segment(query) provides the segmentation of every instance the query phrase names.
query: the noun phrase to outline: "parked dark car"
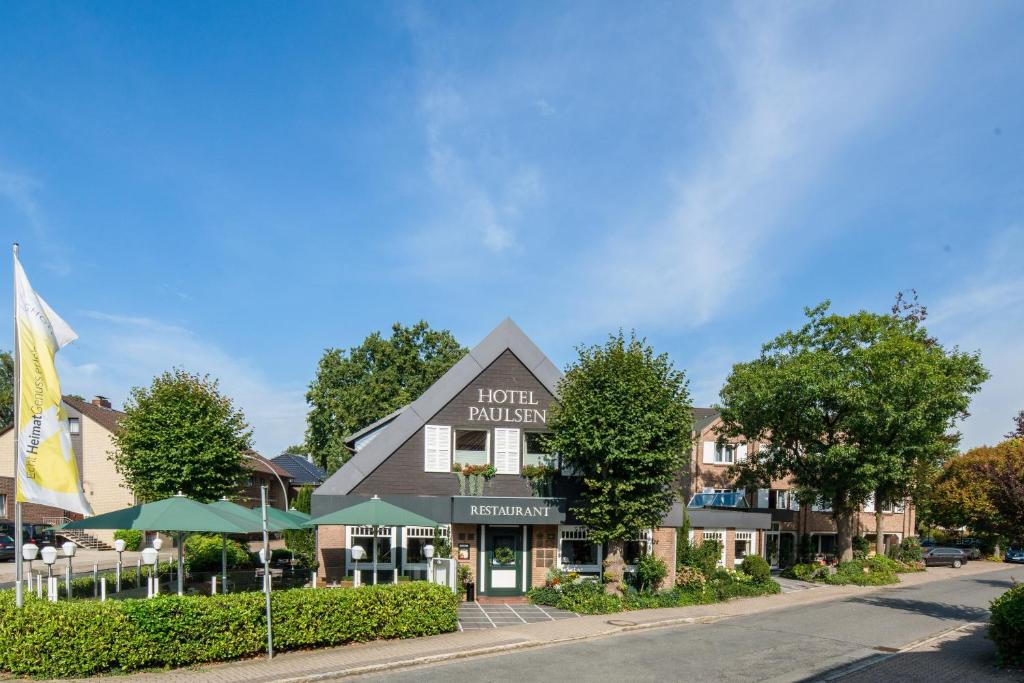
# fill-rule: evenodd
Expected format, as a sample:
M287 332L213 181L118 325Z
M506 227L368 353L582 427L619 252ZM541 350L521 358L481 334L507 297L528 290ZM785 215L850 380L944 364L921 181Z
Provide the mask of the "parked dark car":
M964 538L954 546L962 550L966 553L969 560L977 560L981 559L981 543L979 539L971 538Z
M1014 548L1009 548L1006 552L1004 559L1007 562L1024 564L1024 547L1016 547Z
M12 561L15 559L16 545L13 538L7 535L0 535L0 561Z
M963 550L958 548L948 547L933 547L924 552L923 556L923 560L926 566L939 566L944 565L958 568L968 561L968 554Z

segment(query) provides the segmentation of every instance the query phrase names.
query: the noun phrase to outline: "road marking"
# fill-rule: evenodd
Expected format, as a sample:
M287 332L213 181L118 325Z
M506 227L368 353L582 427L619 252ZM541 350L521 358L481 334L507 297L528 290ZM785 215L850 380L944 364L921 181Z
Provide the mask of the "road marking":
M525 624L528 623L518 612L516 609L506 603L506 607L507 607L518 617L521 622Z

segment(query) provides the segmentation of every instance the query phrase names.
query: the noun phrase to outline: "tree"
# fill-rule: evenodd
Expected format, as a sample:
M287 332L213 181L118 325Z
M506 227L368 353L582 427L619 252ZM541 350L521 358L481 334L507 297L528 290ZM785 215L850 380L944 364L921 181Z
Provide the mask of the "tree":
M828 301L805 311L809 321L799 330L785 332L763 346L759 359L735 365L722 391L723 436L743 436L765 443L764 449L751 455L742 467L760 467L772 478L792 476L797 486L815 491L822 500L831 504L837 529L837 551L842 561L851 559L858 511L872 494L901 495L911 486L913 473L945 451L936 445L948 436L956 421L966 416L970 398L988 376L977 354L945 349L926 332L917 316L861 312L846 316L830 313Z
M155 377L149 388L135 387L130 392L119 427L113 438L115 450L111 456L117 470L140 501L153 501L181 492L200 501L211 501L236 491L246 472L242 463L244 451L251 448L251 430L242 412L236 409L230 399L221 393L216 380L179 369Z
M301 455L305 456L309 454L308 450L304 443L294 445L290 446L282 451L282 454L288 454Z
M549 421L548 452L560 453L565 464L581 476L582 490L573 513L590 531L593 541L609 544L607 589L617 593L624 568L623 541L638 538L642 530L660 526L674 499L674 485L687 463L691 445L692 419L688 389L684 373L675 369L666 354L656 355L646 341L632 334L627 339L621 331L601 346L580 347L578 360L567 371L559 387L559 399Z
M1005 537L1013 541L1024 542L1024 439L1012 439L991 447L986 446L973 449L949 462L935 482L930 500L930 520L947 528L969 527L976 535Z
M287 548L291 549L300 566L310 569L315 569L317 565L315 554L315 529L302 529L300 530L288 530L284 532L284 537ZM293 508L308 515L311 510L311 496L314 489L309 485L303 485L300 489L293 502Z
M346 436L413 401L468 352L448 330L432 330L424 320L410 327L395 323L390 338L384 338L379 331L371 334L358 346L345 351L332 348L326 349L318 364L316 375L306 396L310 409L307 419L306 445L317 463L330 473L342 465L350 455L343 443Z
M14 366L12 353L0 350L0 431L13 423L14 415L13 395L14 391Z
M1020 410L1014 418L1014 429L1004 436L1007 439L1024 439L1024 410Z

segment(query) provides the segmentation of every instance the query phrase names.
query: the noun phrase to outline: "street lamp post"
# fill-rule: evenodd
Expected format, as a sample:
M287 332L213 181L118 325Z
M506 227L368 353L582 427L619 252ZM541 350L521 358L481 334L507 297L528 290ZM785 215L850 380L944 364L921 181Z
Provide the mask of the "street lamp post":
M432 544L426 544L423 549L424 556L426 557L428 565L428 582L433 583L433 567L432 560L436 551Z
M361 584L361 571L359 567L359 561L365 559L366 553L365 549L359 545L353 545L350 552L355 565L353 573L353 587L359 587Z
M48 573L47 591L48 599L55 602L57 599L57 593L55 581L53 574L53 565L57 558L58 552L56 548L52 546L47 546L41 549L41 555L43 562L47 565Z
M66 594L69 600L72 596L72 589L71 585L72 575L72 560L76 553L77 546L72 541L68 541L61 545L63 553L67 560L66 571Z
M141 553L141 559L142 563L150 567L150 570L147 585L147 598L152 598L157 594L158 590L155 586L154 575L154 569L157 563L158 557L158 550L153 547L143 549Z
M27 542L22 547L22 558L29 563L28 584L28 590L30 594L32 590L32 578L33 574L32 563L37 557L39 552L39 548L34 542Z
M116 592L120 594L121 588L121 579L123 560L123 554L126 544L124 539L117 539L114 543L114 548L118 555L118 560L116 568Z

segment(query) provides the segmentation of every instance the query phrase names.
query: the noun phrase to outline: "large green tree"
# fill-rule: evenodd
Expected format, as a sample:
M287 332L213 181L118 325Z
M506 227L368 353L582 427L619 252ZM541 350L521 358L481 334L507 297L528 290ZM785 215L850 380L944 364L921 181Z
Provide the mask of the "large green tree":
M831 313L827 302L806 311L808 321L801 329L785 332L763 346L758 359L735 365L721 393L724 436L744 436L767 444L762 451L751 454L745 467L759 468L774 478L792 476L797 486L813 490L831 507L837 528L837 550L841 560L850 560L859 510L871 495L881 492L884 496L904 495L911 487L915 472L947 451L937 445L949 438L956 421L966 416L970 398L988 376L977 354L944 349L913 316L860 312L845 316Z
M385 338L379 331L369 335L361 344L346 351L334 348L326 349L318 364L316 375L306 396L310 409L307 419L306 446L319 465L332 472L342 465L350 455L343 443L344 437L413 401L468 352L448 330L432 330L426 321L421 321L410 327L395 323L390 337Z
M14 366L12 354L6 351L0 351L0 431L13 423L14 415L13 393L14 389Z
M113 439L115 449L111 456L119 473L124 476L127 485L141 501L157 500L180 492L201 501L212 501L236 491L246 471L243 465L243 452L251 447L251 430L244 416L220 390L216 380L179 369L155 377L150 387L133 387L124 408L125 414Z
M605 344L578 348L579 359L567 370L559 388L559 398L550 418L549 452L561 454L564 464L581 477L582 489L573 513L589 529L593 540L608 544L607 588L618 592L624 567L623 541L638 538L642 530L660 526L674 499L674 486L689 460L693 424L688 386L684 373L675 369L666 354L656 355L644 339L620 334L610 336Z

